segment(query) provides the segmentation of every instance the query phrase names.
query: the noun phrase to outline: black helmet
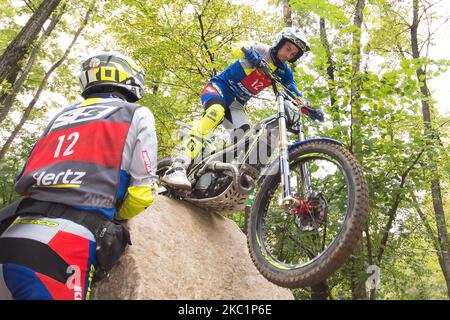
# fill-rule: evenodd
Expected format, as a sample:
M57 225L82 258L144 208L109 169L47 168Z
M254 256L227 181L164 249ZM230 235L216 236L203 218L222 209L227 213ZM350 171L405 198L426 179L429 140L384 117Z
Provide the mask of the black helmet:
M88 58L82 63L79 78L82 91L81 95L85 98L92 93L99 92L112 91L116 90L124 95L129 102L134 102L142 98L144 93L144 73L143 69L130 59L117 53L101 53Z

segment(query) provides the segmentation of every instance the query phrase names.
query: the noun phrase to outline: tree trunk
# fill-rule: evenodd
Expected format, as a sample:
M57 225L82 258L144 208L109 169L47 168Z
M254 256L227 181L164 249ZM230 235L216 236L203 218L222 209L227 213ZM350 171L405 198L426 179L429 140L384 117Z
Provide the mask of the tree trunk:
M443 274L446 281L448 296L450 300L450 245L442 199L442 195L438 168L433 156L433 149L438 146L437 139L433 134L431 115L431 111L433 107L430 103L431 99L431 95L427 86L426 71L421 67L416 69L416 74L422 96L422 108L424 127L424 133L428 150L427 154L431 169L432 178L431 183L431 189L432 199L437 227L438 237L443 264L441 265ZM411 46L413 54L413 58L420 58L420 54L418 41L419 13L419 0L413 0L413 22L410 27L411 39Z
M292 27L292 10L288 0L282 0L283 16L283 20L286 27Z
M0 151L0 161L5 157L6 153L17 135L27 120L40 96L40 95L45 89L47 87L48 81L52 73L64 62L78 38L88 21L90 15L94 9L94 5L93 3L86 13L84 20L79 28L76 32L74 36L72 41L61 58L48 70L43 79L35 95L23 114L21 119L3 146Z
M283 17L284 27L291 27L293 26L292 15L292 8L289 2L289 0L281 0L282 7L282 11ZM290 63L290 66L294 74L295 74L296 70L297 62L293 62L295 63Z
M327 62L328 90L330 98L330 105L333 111L333 127L341 126L340 112L337 102L336 84L334 70L335 72L335 63L332 56L331 49L328 39L327 34L325 19L321 17L319 25L320 25L320 37L322 45L325 49L327 57ZM344 132L340 133L343 137Z
M377 260L378 266L381 266L381 263L385 248L386 248L389 236L390 231L392 227L396 217L397 211L403 196L403 190L408 176L411 171L418 162L425 150L420 151L415 157L413 161L403 173L401 177L400 185L399 186L398 191L395 192L393 198L393 202L388 214L388 221L383 231L383 235L379 247L379 251L377 255Z
M52 12L57 8L61 0L55 0L51 1L43 1L13 41L8 46L0 58L0 85L6 79L16 78L21 66L20 67L21 62L27 53L29 48L34 40L36 39L42 27L49 17Z
M199 23L201 34L201 40L204 48L209 57L211 63L214 63L215 59L214 53L211 51L208 45L208 42L206 38L207 31L204 26L203 21L203 13L197 13L197 19ZM212 76L216 76L217 72L216 68L212 68Z
M59 21L65 9L62 9L59 13L54 15L51 20L50 24L44 32L38 43L34 46L26 65L22 72L22 73L18 80L14 82L14 84L9 92L5 92L0 98L0 105L4 106L0 110L0 124L4 121L12 106L22 86L26 80L33 65L36 59L40 49L42 45L46 40L53 30Z
M439 241L434 232L426 215L421 208L419 202L414 194L414 193L411 192L411 197L413 200L414 206L422 222L426 229L431 241L432 241L433 246L437 253L440 264L441 262L441 254L440 250Z
M411 196L414 202L414 203L416 210L426 229L437 255L439 264L442 270L446 269L445 262L446 264L444 257L443 253L444 253L440 246L440 240L438 236L437 238L435 234L433 231L425 213L422 210L417 199L416 198L412 192Z
M366 285L366 278L367 280L366 268L363 249L363 245L361 241L360 241L354 253L350 259L351 269L350 278L352 296L352 300L367 300Z
M365 232L364 230L366 240L367 256L368 265L370 266L374 265L374 262L373 247L369 230L369 222L367 222L365 228ZM370 290L369 300L376 300L377 296L376 298L377 289L373 287Z
M329 290L327 282L325 280L312 287L311 288L311 300L327 300L329 296Z
M350 150L361 163L362 152L361 133L360 115L361 109L359 100L360 96L361 82L360 72L361 64L361 30L363 19L363 10L365 6L365 0L358 0L355 9L355 14L353 23L357 30L353 33L352 48L352 71L350 100L351 110L351 115L350 140L351 138ZM365 284L367 276L366 271L365 260L363 256L363 244L361 240L356 249L354 255L351 259L352 272L351 273L351 279L352 299L359 300L366 299L367 297Z
M361 112L360 100L361 78L360 74L361 64L361 30L363 19L363 10L365 6L365 0L358 0L355 9L354 26L357 27L353 34L352 47L352 68L351 91L350 101L351 107L351 150L356 157L360 159L362 151L361 136L360 114Z

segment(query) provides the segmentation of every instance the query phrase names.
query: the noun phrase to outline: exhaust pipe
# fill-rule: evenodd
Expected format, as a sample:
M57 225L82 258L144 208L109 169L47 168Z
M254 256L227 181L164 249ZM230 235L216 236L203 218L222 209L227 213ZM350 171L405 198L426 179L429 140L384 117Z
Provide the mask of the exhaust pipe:
M221 171L230 171L233 176L233 182L237 188L240 193L245 194L250 194L253 189L254 181L250 176L246 175L240 175L237 167L231 164L218 161L213 162L209 163L198 173L203 173L207 169Z

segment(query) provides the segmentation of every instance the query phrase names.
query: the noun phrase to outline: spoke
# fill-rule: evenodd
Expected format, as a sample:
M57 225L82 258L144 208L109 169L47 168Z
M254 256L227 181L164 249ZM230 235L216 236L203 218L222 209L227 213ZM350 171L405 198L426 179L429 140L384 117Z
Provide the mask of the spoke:
M300 248L304 249L307 253L309 257L309 258L313 259L315 256L315 255L314 251L309 248L303 244L304 243L298 241L298 240L293 237L295 236L290 235L289 238L298 244Z

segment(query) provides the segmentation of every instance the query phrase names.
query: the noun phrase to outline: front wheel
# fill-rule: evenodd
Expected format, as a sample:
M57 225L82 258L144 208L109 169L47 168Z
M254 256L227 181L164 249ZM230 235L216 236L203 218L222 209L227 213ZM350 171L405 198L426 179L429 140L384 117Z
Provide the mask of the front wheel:
M246 221L248 245L251 257L258 270L270 281L280 286L291 288L312 286L325 279L345 262L353 251L362 235L362 230L368 218L368 188L361 168L353 156L340 145L323 141L311 141L300 146L289 152L290 182L293 198L297 201L289 208L283 207L279 204L283 193L279 171L265 176Z

